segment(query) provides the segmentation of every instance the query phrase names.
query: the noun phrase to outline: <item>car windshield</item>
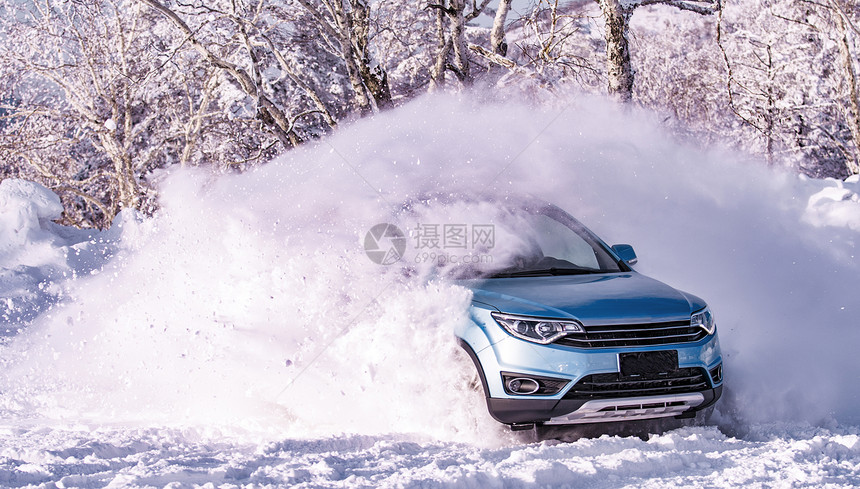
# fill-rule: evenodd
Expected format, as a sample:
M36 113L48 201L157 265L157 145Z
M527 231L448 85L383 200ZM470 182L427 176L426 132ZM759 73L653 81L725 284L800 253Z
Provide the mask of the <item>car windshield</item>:
M630 271L625 264L616 260L615 256L600 239L569 214L550 204L533 200L483 201L453 198L445 199L427 199L409 203L401 214L400 228L409 231L402 246L407 242L412 245L401 251L403 261L408 264L409 273L426 273L430 276L439 274L454 279L496 278L607 273Z
M399 253L407 266L406 272L448 277L453 279L506 278L551 275L594 274L630 271L626 264L619 262L603 242L574 218L556 206L532 199L509 197L502 201L469 199L455 196L430 197L408 202L400 211L399 229L406 229Z
M607 273L624 271L621 264L608 252L600 240L581 224L563 211L553 206L546 206L535 210L523 209L514 209L503 215L498 224L502 229L503 233L516 238L517 247L508 250L508 256L500 256L493 269L482 270L480 275L487 278L504 278L549 275L561 275Z

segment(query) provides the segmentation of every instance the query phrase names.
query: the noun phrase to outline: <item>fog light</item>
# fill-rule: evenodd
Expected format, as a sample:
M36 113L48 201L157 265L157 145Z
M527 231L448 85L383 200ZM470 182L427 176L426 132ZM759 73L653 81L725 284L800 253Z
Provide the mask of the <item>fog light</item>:
M709 371L711 377L714 385L719 384L722 380L722 365L720 364Z
M502 376L503 386L507 394L518 395L554 395L560 392L563 388L569 384L569 380L539 376L534 376L514 373L502 372Z
M514 378L507 382L508 389L512 392L518 394L532 394L536 392L540 389L540 384L535 380L527 378Z

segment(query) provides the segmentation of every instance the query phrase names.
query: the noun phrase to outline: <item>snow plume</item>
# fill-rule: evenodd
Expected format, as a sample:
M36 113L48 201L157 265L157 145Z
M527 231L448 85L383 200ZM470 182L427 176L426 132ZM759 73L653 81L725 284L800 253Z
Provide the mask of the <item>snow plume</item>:
M451 329L466 319L470 293L438 276L419 260L417 225L483 222L447 201L446 195L468 196L475 202L531 194L562 206L611 243L632 242L641 258L637 270L707 299L717 317L725 358L727 394L719 409L723 423L742 425L767 421L860 422L860 400L851 386L860 375L853 353L859 343L856 297L860 279L854 253L855 227L832 225L853 220L821 217L844 211L808 210L811 196L829 184L771 171L730 154L672 140L650 114L623 112L607 101L579 98L540 108L513 102L488 103L477 98L437 95L361 121L317 143L292 151L262 168L244 174L215 176L196 171L175 171L162 181L160 214L117 242L118 255L88 276L66 282L70 297L63 306L44 313L4 348L0 406L6 419L43 418L95 422L225 425L290 434L411 432L444 439L499 440L505 432L488 417L470 363L454 342ZM387 221L402 227L409 266L374 264L363 248L368 230ZM402 210L416 202L430 202L407 218Z

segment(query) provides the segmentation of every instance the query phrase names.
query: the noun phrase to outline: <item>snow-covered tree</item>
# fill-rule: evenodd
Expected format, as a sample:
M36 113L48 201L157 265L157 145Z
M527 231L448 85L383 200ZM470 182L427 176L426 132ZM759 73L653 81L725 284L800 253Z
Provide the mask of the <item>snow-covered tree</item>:
M445 85L445 76L448 71L452 72L461 84L467 86L472 84L474 80L468 48L466 32L467 23L477 18L488 4L490 0L483 0L481 4L472 1L470 9L466 10L467 4L466 0L431 0L427 7L435 12L437 41L436 46L436 56L431 75L431 89L436 89Z
M761 0L729 4L719 25L719 42L724 56L725 72L725 90L729 98L729 107L740 123L735 130L735 138L741 141L746 149L763 154L770 162L787 161L810 174L837 176L856 172L856 145L852 125L855 120L852 99L856 100L856 84L852 87L854 56L847 29L839 29L844 17L825 3L783 0Z
M462 89L474 84L545 100L570 83L578 90L608 93L665 113L667 124L707 142L723 141L816 176L845 176L860 171L860 101L857 70L858 10L843 0L561 0L534 0L527 5L506 0L211 0L0 0L4 41L0 48L0 176L37 179L62 195L68 224L105 227L121 208L153 209L152 178L156 169L174 165L207 165L219 171L240 170L260 163L306 140L325 137L344 122L386 108L430 89ZM673 8L694 12L705 17L671 14ZM482 25L472 22L484 13Z
M704 15L709 15L719 10L720 6L719 0L598 0L605 22L605 42L608 84L608 93L623 102L632 101L634 77L634 70L631 63L629 43L629 27L630 19L635 9L642 6L661 4Z
M851 9L841 5L839 0L828 0L826 7L829 12L829 16L836 28L834 33L838 47L840 67L843 91L848 102L843 112L844 116L851 131L852 151L844 151L846 170L851 174L860 174L860 130L860 95L858 95L858 83L853 52L852 34L860 34L849 12L856 13L857 8Z
M257 47L249 32L257 27L253 22L256 12L254 6L235 2L222 6L209 4L200 6L194 9L198 16L202 13L212 16L213 20L226 22L229 26L226 32L231 34L229 41L225 42L209 39L197 29L193 29L182 15L157 0L141 0L166 18L176 28L179 40L188 42L209 65L220 70L231 78L250 99L255 108L256 116L261 122L279 141L285 147L295 146L301 142L301 138L296 131L296 124L304 113L295 116L265 89L264 71ZM201 22L201 27L205 25L207 19Z
M597 72L594 53L595 47L591 33L592 15L592 2L562 2L558 0L538 0L528 15L521 17L522 33L515 43L518 52L511 53L536 72L544 84L555 84L568 80L577 80L582 86L593 87L597 81Z
M170 83L164 76L164 61L158 49L159 43L153 33L153 21L134 4L123 0L102 0L90 2L56 2L52 0L35 0L26 2L5 2L5 38L0 50L0 63L3 67L6 90L14 95L14 102L5 106L5 123L0 130L0 151L7 162L14 162L44 180L61 193L65 200L79 200L82 213L67 216L71 222L84 225L104 225L122 208L145 208L148 204L144 175L160 164L162 145L149 143L151 132L165 123L157 108L169 104Z
M14 174L40 181L59 193L65 202L67 221L82 226L106 226L121 208L152 209L153 197L147 176L155 169L173 164L192 165L206 164L218 169L239 168L267 160L282 149L277 139L261 129L261 122L236 82L218 68L204 62L199 53L187 48L186 39L176 39L173 27L157 12L137 0L102 0L84 3L49 0L9 1L2 5L6 14L1 22L7 42L0 46L0 67L4 92L11 95L3 104L3 122L0 126L0 151L7 166L16 168ZM314 110L311 104L295 104L298 88L294 88L290 102L303 111ZM310 122L313 128L326 125L320 116Z
M374 56L370 41L372 26L378 19L373 18L370 2L366 0L294 0L296 4L302 6L308 23L314 26L317 31L315 40L320 46L337 55L345 68L353 93L355 107L363 114L390 106L392 101L387 71Z
M393 99L404 100L425 92L430 81L431 69L435 61L434 47L436 46L435 23L436 12L428 10L425 3L412 1L396 0L378 0L371 3L373 20L368 37L378 63L387 67L388 78Z
M634 96L637 103L665 114L666 124L674 130L692 134L705 145L731 140L726 136L736 130L739 123L729 109L725 85L725 67L722 55L716 42L715 29L716 17L701 19L686 15L676 15L667 8L655 7L648 12L640 12L631 24L632 38L636 48L632 54L632 63L642 68L637 71Z

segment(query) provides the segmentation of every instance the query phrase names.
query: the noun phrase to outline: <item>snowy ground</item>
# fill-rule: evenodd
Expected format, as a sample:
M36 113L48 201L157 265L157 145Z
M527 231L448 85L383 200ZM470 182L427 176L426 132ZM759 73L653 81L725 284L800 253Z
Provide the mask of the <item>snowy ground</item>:
M7 487L486 487L850 487L860 485L860 406L856 292L860 279L854 248L860 229L860 182L815 181L769 170L724 151L703 149L668 138L649 114L626 114L599 100L573 99L566 105L538 107L434 96L358 123L313 147L301 148L252 173L215 176L191 170L160 175L161 213L147 220L124 212L109 232L87 232L57 227L58 199L42 187L10 179L0 184L0 486ZM395 222L408 230L420 223L465 222L461 209L440 204L405 218L399 204L439 192L498 197L527 193L558 203L610 242L632 242L641 258L638 270L707 299L716 314L726 361L726 392L711 426L692 426L644 437L615 436L535 443L513 436L488 417L479 394L470 389L471 367L452 340L452 327L465 318L469 292L440 278L434 269L417 263L411 273L370 262L362 247L366 231L379 222Z
M652 436L647 441L634 437L607 437L583 439L570 443L548 442L484 448L462 443L434 441L406 435L345 435L314 439L287 439L259 443L232 439L222 434L173 429L88 429L80 427L74 430L39 429L5 430L1 437L5 447L0 454L0 482L5 487L186 487L210 485L216 487L378 488L507 487L654 487L857 487L860 483L860 435L857 430L846 431L805 428L768 430L741 438L727 437L714 427L684 428Z

